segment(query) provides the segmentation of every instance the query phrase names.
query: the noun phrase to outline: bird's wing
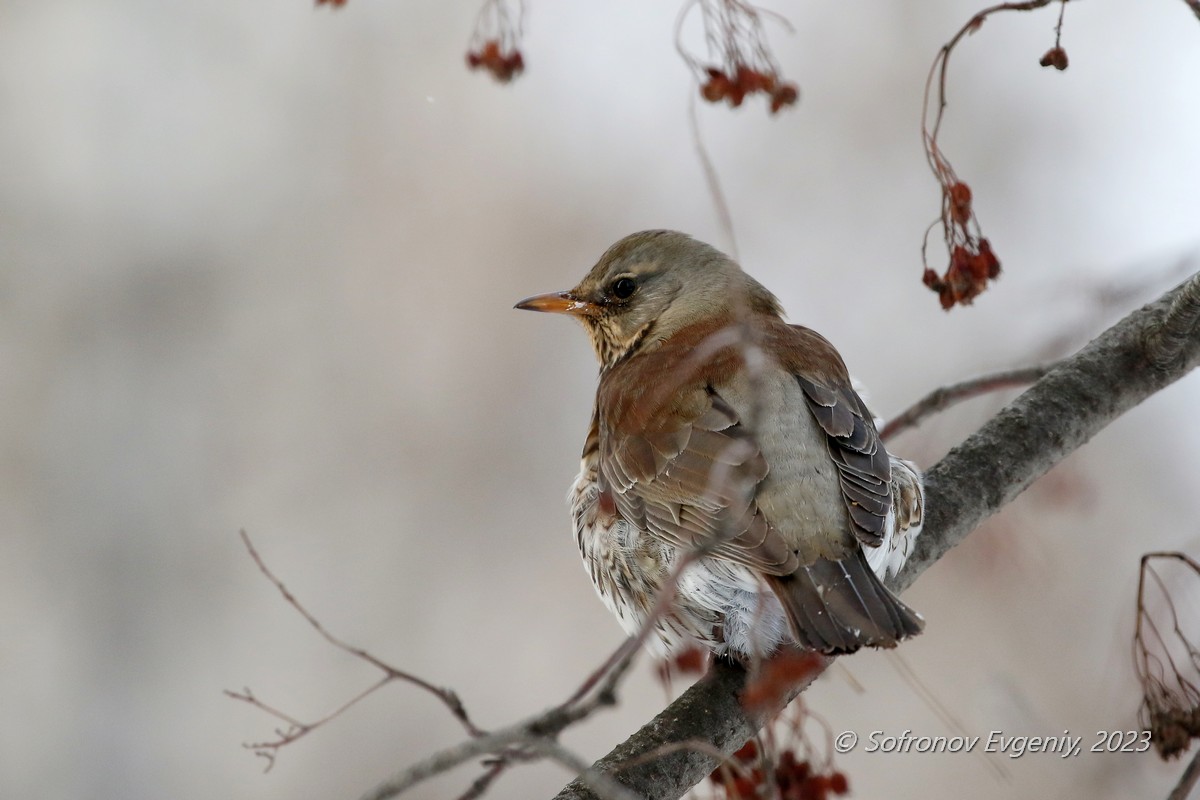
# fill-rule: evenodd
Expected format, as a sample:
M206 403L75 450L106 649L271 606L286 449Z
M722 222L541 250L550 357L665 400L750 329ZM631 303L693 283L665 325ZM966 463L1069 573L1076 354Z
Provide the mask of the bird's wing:
M840 357L830 343L817 333L801 326L787 326L792 346L780 349L791 356L792 363L784 365L792 371L804 394L809 410L826 435L829 454L838 471L842 494L855 536L864 545L877 548L884 542L888 514L892 509L891 460L879 437L870 412L854 389Z
M664 385L638 381L636 375L609 374L603 382L599 399L602 410L600 445L601 470L621 516L639 528L687 551L705 545L710 555L743 564L767 574L788 575L800 565L797 557L786 541L769 524L754 500L756 488L768 472L767 463L736 411L700 376L662 392Z
M803 391L809 409L826 435L830 457L837 468L843 497L855 536L861 543L870 547L878 547L883 543L888 513L891 509L891 464L865 405L849 386L823 385L798 374L796 379Z

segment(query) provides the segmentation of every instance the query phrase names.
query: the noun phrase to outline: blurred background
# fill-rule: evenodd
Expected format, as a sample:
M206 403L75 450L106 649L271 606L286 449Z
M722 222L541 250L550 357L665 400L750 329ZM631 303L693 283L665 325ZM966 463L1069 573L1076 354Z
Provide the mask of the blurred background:
M505 87L462 61L478 6L434 0L352 0L340 12L302 2L6 1L0 4L0 520L0 796L54 798L352 798L395 770L463 735L437 701L410 686L392 686L282 753L270 774L240 743L270 738L277 722L221 693L250 686L261 699L306 721L318 718L376 680L377 672L322 642L255 569L237 536L245 528L273 569L333 632L426 679L456 688L480 726L497 727L565 698L622 638L579 566L564 500L588 420L596 370L586 338L567 321L512 311L520 297L571 286L613 240L640 228L675 227L727 248L689 135L688 104L696 90L671 41L679 4L630 0L533 2L525 30L526 75ZM728 195L742 264L780 297L791 316L833 339L885 418L943 383L1072 351L1109 323L1197 269L1200 249L1200 25L1183 3L1098 0L1067 7L1063 43L1072 64L1063 74L1037 66L1052 41L1057 8L993 18L953 55L943 147L976 195L976 210L1006 272L973 307L944 313L921 283L920 240L940 201L918 138L922 86L935 51L979 7L976 2L777 3L796 32L770 31L784 75L802 87L799 106L772 119L762 100L698 110L704 135ZM1193 375L1119 420L936 566L905 597L928 618L927 632L900 653L971 734L1078 735L1135 727L1140 694L1130 660L1138 554L1148 549L1200 550L1195 494L1200 470L1200 376ZM1183 769L1152 754L1000 757L856 754L838 758L857 797L1005 797L1163 797ZM845 660L805 697L834 731L954 735L884 655L866 652ZM621 692L621 705L564 737L591 760L662 708L665 694L643 662ZM958 407L899 439L893 448L927 467L1001 405L1002 395ZM558 766L536 765L507 774L490 797L548 797L569 778ZM466 767L411 794L421 798L457 797L477 773Z

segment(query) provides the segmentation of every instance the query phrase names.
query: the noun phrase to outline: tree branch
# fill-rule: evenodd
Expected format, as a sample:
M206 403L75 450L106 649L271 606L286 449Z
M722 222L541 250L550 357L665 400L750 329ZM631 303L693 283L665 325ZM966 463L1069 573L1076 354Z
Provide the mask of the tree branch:
M1200 747L1197 752L1181 776L1179 781L1166 800L1187 800L1192 790L1200 779Z
M1200 280L1199 272L1157 300L1128 315L1074 355L1067 358L939 462L926 475L927 504L924 530L902 573L888 584L896 591L902 590L987 518L1119 416L1200 365L1200 331L1196 311ZM710 773L719 763L709 753L683 749L653 761L621 769L622 763L672 742L697 740L709 743L728 756L752 736L773 709L749 715L737 699L746 679L743 669L719 662L699 681L638 732L593 765L594 770L611 774L642 798L661 800L679 797ZM556 800L595 800L596 796L578 778L558 793ZM811 683L811 678L793 692L788 701Z
M910 428L918 426L927 418L959 402L994 391L1028 385L1041 378L1051 370L1051 364L1014 369L978 377L935 389L896 417L886 423L880 433L880 437L886 441Z

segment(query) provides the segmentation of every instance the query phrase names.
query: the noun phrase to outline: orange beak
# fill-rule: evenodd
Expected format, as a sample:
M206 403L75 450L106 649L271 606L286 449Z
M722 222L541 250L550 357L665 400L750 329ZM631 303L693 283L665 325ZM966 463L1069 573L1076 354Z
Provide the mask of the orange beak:
M577 298L569 292L559 292L534 296L521 301L514 306L517 309L569 314L576 316L592 316L600 309L594 304Z

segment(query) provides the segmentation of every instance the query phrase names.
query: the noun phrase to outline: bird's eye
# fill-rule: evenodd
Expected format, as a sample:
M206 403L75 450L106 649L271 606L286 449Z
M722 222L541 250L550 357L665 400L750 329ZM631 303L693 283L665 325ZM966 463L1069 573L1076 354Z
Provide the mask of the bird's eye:
M634 279L627 277L622 277L613 282L610 288L611 294L617 298L622 300L627 299L633 295L636 290L637 285Z

